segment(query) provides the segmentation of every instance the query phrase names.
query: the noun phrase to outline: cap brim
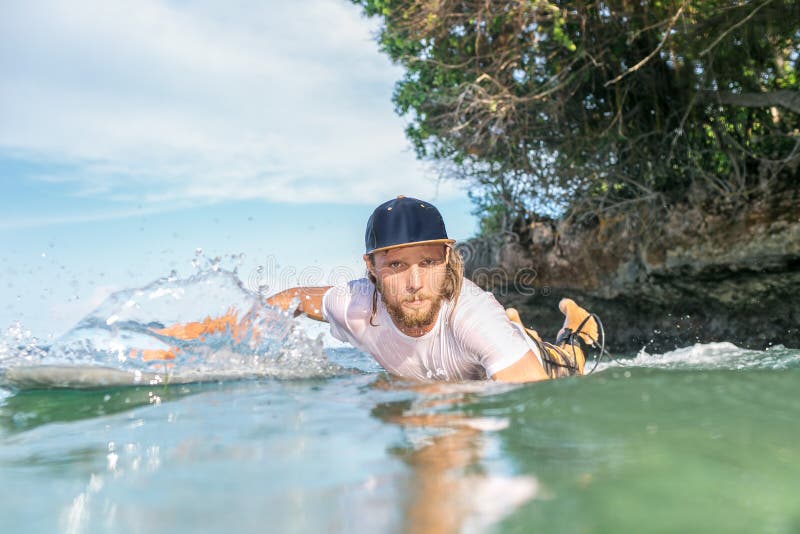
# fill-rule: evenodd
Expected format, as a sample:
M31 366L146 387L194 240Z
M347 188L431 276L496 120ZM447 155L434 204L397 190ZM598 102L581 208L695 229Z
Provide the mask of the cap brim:
M373 249L373 250L367 252L367 254L371 254L376 252L380 252L398 248L402 248L412 246L424 245L439 244L444 244L451 245L455 244L455 240L451 239L436 239L434 240L420 241L387 246Z

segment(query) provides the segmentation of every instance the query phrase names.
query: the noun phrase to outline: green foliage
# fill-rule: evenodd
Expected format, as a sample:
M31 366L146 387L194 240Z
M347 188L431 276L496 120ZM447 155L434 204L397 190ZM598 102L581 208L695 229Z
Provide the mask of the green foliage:
M451 176L477 185L476 205L487 218L487 227L509 224L516 214L536 209L591 211L629 209L636 203L665 206L682 200L723 197L744 203L753 190L765 190L779 182L796 181L800 157L800 98L790 98L798 89L798 56L800 52L800 0L608 0L603 2L526 0L503 1L353 0L369 16L379 17L383 23L379 38L380 48L406 71L394 90L396 112L411 117L407 133L419 156L446 163Z

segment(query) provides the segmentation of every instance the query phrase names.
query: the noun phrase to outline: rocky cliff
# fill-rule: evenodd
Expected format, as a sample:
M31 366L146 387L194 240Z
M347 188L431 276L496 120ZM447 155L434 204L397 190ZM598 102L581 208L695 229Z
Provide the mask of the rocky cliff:
M533 221L512 234L468 241L462 245L467 276L494 293L503 304L519 308L525 322L539 330L547 340L553 336L563 321L556 308L559 299L567 295L600 315L606 328L608 344L615 351L665 350L698 342L730 341L745 347L760 348L778 344L800 348L800 193L796 188L735 210L678 206L651 228L644 229L629 216L595 220L590 225L548 220Z

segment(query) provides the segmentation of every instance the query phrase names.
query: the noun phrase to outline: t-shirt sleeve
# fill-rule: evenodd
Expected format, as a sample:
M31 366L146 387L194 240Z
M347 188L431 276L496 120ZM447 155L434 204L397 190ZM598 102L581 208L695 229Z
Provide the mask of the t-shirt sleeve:
M373 286L366 278L351 281L344 285L333 286L323 295L322 306L322 316L330 325L330 333L337 339L351 344L357 347L361 347L361 340L371 313L371 298Z
M457 305L458 319L457 323L458 333L465 348L476 357L485 370L487 377L491 377L497 373L519 361L531 348L524 335L507 317L503 307L488 291L473 297L468 304L461 309L461 301Z
M334 338L344 342L350 342L348 334L349 330L347 326L347 310L352 298L348 288L344 286L333 286L323 295L322 306L322 316L330 325L330 331Z

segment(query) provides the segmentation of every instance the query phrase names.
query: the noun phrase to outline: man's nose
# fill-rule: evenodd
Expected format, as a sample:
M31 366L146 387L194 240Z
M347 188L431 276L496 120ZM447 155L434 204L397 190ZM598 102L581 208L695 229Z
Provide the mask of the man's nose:
M418 265L411 265L408 270L407 286L407 290L412 293L418 291L421 287L421 278Z

